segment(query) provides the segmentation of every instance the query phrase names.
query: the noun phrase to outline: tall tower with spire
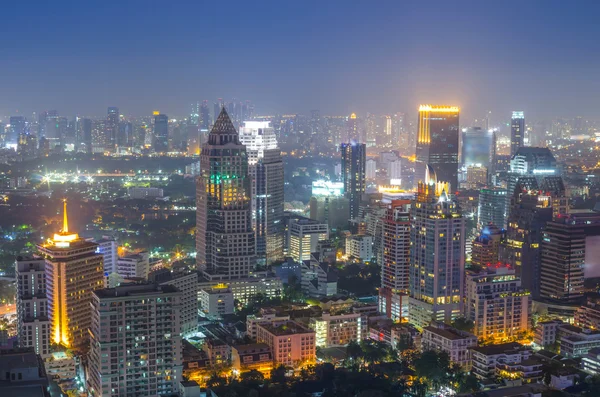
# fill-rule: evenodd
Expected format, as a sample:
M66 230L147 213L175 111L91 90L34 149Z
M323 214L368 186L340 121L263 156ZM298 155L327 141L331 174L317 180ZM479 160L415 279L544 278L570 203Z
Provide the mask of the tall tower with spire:
M425 182L419 182L417 198L411 210L411 225L410 238L411 242L409 272L409 321L419 327L426 327L432 320L448 322L460 315L462 308L463 286L465 259L465 221L456 204L449 199L447 193L448 183L437 180L436 173L433 167L426 165Z
M256 266L255 237L252 227L251 210L251 181L248 171L248 159L246 148L240 141L238 133L229 117L225 108L223 107L214 124L207 141L202 147L200 159L202 174L198 177L196 194L197 208L196 245L197 253L197 266L209 281L233 280L247 277Z
M63 226L62 230L44 243L37 246L39 255L45 260L46 291L48 302L48 311L51 324L49 337L51 342L85 353L89 347L89 334L88 330L91 324L91 311L90 304L93 290L103 288L104 279L103 274L103 255L96 253L98 245L80 238L79 234L69 231L67 206L66 199L63 204Z

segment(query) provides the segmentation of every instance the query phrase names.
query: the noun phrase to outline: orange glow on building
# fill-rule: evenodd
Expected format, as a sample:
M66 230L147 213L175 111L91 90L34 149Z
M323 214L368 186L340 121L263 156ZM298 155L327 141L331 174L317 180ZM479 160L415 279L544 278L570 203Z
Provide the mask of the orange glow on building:
M430 121L431 113L460 113L460 108L456 106L437 106L426 104L419 106L418 140L419 143L430 143L431 139L430 132Z

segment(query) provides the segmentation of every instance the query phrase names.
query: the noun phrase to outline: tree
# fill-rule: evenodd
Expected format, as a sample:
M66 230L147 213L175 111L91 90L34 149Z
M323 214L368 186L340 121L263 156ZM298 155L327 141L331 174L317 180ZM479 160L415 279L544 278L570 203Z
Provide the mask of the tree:
M417 376L425 378L429 384L435 389L437 389L448 382L448 373L450 369L450 362L448 354L444 352L438 352L431 350L422 353L413 363Z
M458 317L453 321L451 325L455 328L462 331L469 332L473 332L474 327L474 323L470 320L463 317Z
M227 379L215 373L213 373L207 381L206 383L207 387L212 389L217 388L224 387L227 383Z
M471 392L471 393L479 391L481 387L479 381L479 380L475 375L471 374L468 374L461 383L459 387L459 393L466 393Z
M354 361L355 362L359 362L363 357L363 350L360 344L356 341L351 341L347 346L346 353L347 351L347 357Z
M254 369L253 370L246 372L242 373L240 376L240 380L242 384L246 387L250 387L254 386L256 387L264 382L264 375L260 372Z
M275 368L271 371L271 380L274 384L275 383L283 384L287 382L287 368L282 364L281 364Z

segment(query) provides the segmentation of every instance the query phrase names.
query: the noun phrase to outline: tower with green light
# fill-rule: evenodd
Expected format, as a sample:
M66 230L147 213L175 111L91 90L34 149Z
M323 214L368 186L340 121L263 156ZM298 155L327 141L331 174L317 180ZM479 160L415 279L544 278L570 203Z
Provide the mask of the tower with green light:
M196 244L198 268L208 280L215 281L246 278L256 265L255 237L251 221L251 180L248 173L248 158L245 147L240 141L239 136L225 109L223 107L209 135L208 140L202 147L200 159L201 173L197 180L197 188L196 192L197 210Z

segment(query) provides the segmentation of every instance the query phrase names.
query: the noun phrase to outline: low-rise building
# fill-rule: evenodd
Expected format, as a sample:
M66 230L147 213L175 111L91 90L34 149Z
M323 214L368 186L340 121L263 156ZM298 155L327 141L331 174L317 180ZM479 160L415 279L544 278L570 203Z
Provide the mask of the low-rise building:
M313 253L310 259L302 262L301 272L302 276L301 284L302 286L302 290L306 295L314 297L323 297L337 295L337 287L338 277L333 266L326 262L321 262L318 253Z
M346 238L346 256L352 257L361 261L371 261L373 254L373 237L368 235L352 235Z
M148 252L140 252L142 253L128 255L123 257L119 257L117 261L117 273L125 279L136 278L147 280L150 271L149 262L149 256Z
M582 328L580 332L566 335L560 337L560 354L568 358L583 357L592 349L600 347L600 332ZM561 332L564 326L559 328Z
M600 348L594 348L589 350L587 354L582 358L582 366L583 370L593 375L600 375Z
M285 323L290 320L290 315L277 315L275 311L269 310L267 312L261 315L248 315L246 319L246 333L251 339L256 340L257 336L257 326L260 324L270 324L278 326Z
M470 348L477 346L478 340L476 336L467 332L461 331L440 323L432 323L432 325L425 327L422 334L421 345L423 351L432 350L446 352L452 362L466 368L470 367L471 363L471 359Z
M275 365L281 364L294 367L308 363L313 363L316 358L316 337L314 331L294 321L289 321L278 326L267 324L258 324L257 329L257 342L266 344L272 349Z
M76 376L76 363L75 359L72 355L62 351L52 353L46 358L44 363L45 365L47 376L52 379L61 379L59 380L74 379Z
M552 345L557 342L558 331L558 327L564 324L561 320L552 320L548 321L538 322L535 329L534 338L534 343L542 347L546 347Z
M205 342L202 346L203 351L206 352L211 365L221 364L230 361L231 357L231 346L222 340L218 338L208 337L210 338L206 338Z
M128 194L130 198L135 199L141 199L152 198L163 197L164 194L163 189L154 187L132 187L128 189Z
M501 370L506 370L506 368L513 368L507 366L516 365L525 362L532 357L533 353L532 349L515 342L508 343L475 347L471 348L472 367L471 371L477 378L482 380L495 378Z
M208 315L212 317L221 317L224 315L234 313L234 298L231 289L225 285L217 285L210 288L205 288L199 291L200 305L202 310Z
M351 313L337 314L323 313L322 318L314 318L310 320L310 328L314 330L316 334L316 346L321 347L329 347L344 346L353 341L360 340L360 330L363 325L361 323L361 315L358 313Z
M0 395L7 396L46 396L49 383L41 356L35 353L32 348L26 348L22 349L13 349L0 351Z
M257 344L236 345L232 346L232 368L240 373L255 370L268 375L273 368L273 355L271 349L267 344L261 343L255 343Z
M596 299L588 298L587 302L576 310L574 318L574 324L580 327L591 329L600 329L600 301Z

